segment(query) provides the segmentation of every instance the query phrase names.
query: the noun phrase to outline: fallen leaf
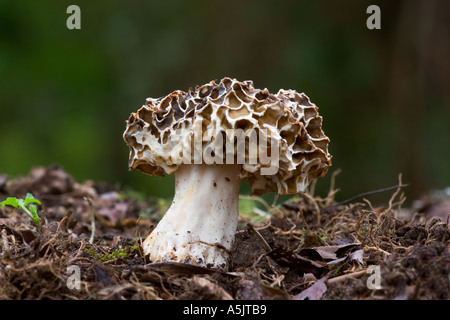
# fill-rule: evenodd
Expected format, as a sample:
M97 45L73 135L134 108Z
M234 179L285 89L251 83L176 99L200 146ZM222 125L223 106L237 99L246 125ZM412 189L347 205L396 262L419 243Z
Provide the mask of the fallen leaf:
M311 273L305 273L303 276L303 281L306 282L313 282L317 281L317 278Z
M362 249L360 249L355 251L350 254L350 258L352 261L354 260L360 263L361 264L363 264L363 258L364 250Z
M340 235L336 237L331 241L336 245L343 245L354 244L355 242L355 237L351 235L346 236L344 235Z
M300 255L309 257L313 259L335 260L341 258L348 252L355 248L360 246L360 243L354 243L350 244L337 245L327 246L323 246L308 248L304 248L299 251Z
M291 250L282 247L278 247L273 250L267 254L271 258L279 265L283 267L288 267L302 273L312 273L315 275L320 275L323 271L323 265L317 262L313 261L298 254L296 254Z
M22 239L23 239L25 243L29 244L30 243L35 239L36 239L36 235L30 230L26 229L22 229L24 230L19 230L20 234L21 232Z
M17 240L21 240L22 242L26 244L30 244L36 237L32 231L27 229L19 230L12 228L5 224L0 224L0 229L4 229L10 234L14 236Z
M326 277L324 277L320 279L311 286L293 297L293 300L320 300L327 289L325 282L326 281L328 277L324 276Z

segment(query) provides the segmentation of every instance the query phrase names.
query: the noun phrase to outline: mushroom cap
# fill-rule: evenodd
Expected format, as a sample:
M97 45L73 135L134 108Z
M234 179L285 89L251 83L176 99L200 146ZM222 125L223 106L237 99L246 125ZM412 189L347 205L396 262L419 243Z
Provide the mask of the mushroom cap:
M331 163L331 156L328 152L329 139L322 130L322 118L318 113L318 109L304 93L282 89L275 95L266 90L254 89L252 80L240 82L235 79L225 78L218 83L214 81L186 92L175 91L160 99L148 98L145 105L129 117L123 137L130 149L129 162L129 170L138 169L146 174L161 176L174 173L180 165L190 163L204 163L214 158L213 164L227 163L231 159L241 165L240 177L249 183L253 194L258 195L269 192L276 192L280 194L292 194L303 192L310 182L317 177L325 175ZM230 142L233 148L225 148L226 142ZM251 144L257 140L257 146ZM252 141L250 137L258 137Z

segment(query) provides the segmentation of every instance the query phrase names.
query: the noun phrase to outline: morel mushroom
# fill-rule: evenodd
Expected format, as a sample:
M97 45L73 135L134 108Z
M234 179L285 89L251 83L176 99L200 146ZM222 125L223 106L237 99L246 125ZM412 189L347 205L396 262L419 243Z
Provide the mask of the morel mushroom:
M312 180L325 174L331 164L331 156L328 152L329 139L322 130L322 119L318 113L318 109L305 94L290 90L281 90L275 95L266 90L254 89L252 81L240 82L234 79L224 78L218 84L214 81L186 92L176 91L160 99L149 98L144 106L129 117L123 137L130 149L129 170L138 169L149 175L175 174L175 194L172 204L162 219L143 244L144 250L152 262L181 262L215 268L226 268L238 221L238 202L241 178L248 182L254 195L270 192L281 194L292 194L303 192Z

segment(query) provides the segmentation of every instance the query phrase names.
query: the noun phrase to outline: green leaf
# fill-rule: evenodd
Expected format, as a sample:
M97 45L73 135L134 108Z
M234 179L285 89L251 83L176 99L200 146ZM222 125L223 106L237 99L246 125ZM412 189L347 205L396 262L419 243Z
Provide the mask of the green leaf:
M40 205L41 203L39 200L35 199L31 193L27 193L26 198L24 199L18 199L15 197L8 197L7 199L0 203L0 204L3 208L5 205L9 205L14 207L17 208L19 207L25 211L32 219L39 228L39 226L40 218L37 213L37 206L33 204L34 205L29 205L29 208L27 208L27 205L31 203L36 203Z
M25 201L24 199L24 204L25 206L29 204L30 203L36 203L40 205L41 205L41 202L39 200L35 199L33 195L31 193L27 193L26 196Z
M5 205L9 205L15 207L16 209L19 205L18 199L14 197L8 197L7 199L0 203L3 208Z
M32 213L31 217L37 226L39 227L39 223L41 219L38 215L37 212L37 206L35 205L31 205L30 204L29 209Z

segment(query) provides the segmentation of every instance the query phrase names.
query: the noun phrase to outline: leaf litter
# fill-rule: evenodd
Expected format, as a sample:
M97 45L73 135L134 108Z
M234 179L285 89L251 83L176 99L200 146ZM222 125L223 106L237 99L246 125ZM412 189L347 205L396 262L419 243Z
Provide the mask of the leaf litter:
M386 206L374 207L364 196L340 203L335 203L334 174L328 195L324 198L314 195L314 184L308 193L294 197L279 205L269 205L260 198L254 200L265 205L267 215L258 214L258 221L245 214L241 215L228 270L215 270L178 263L150 263L142 253L141 243L155 226L166 208L162 199L140 196L111 185L89 181L82 183L76 181L59 166L33 168L28 176L10 179L4 174L0 175L0 201L10 197L24 198L28 192L41 202L38 212L42 220L38 227L26 213L8 206L0 207L0 299L133 299L170 300L193 299L231 300L308 299L449 299L450 235L447 216L442 213L450 197L427 195L422 199L416 200L411 208L403 208L404 200L401 178ZM369 271L372 266L379 267L380 287L369 289L368 283L372 275ZM79 272L79 288L70 287L74 275L71 271L74 266ZM431 216L429 212L439 212L439 216Z

